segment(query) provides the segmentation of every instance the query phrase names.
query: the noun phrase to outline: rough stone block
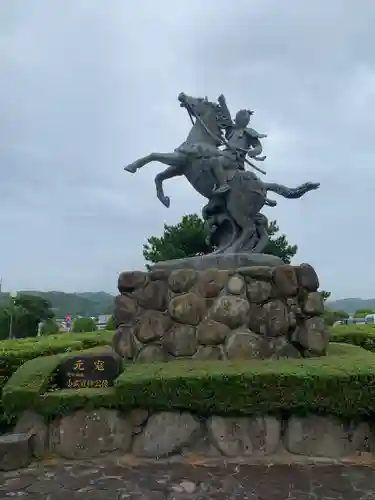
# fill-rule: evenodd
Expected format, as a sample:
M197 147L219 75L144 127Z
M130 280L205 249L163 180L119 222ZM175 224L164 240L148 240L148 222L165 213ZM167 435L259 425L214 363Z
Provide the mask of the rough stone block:
M313 354L320 355L326 351L328 345L329 337L327 328L322 317L314 317L306 319L304 323L298 325L292 336L292 340L298 343L305 349Z
M255 304L262 303L266 301L270 298L272 286L269 282L257 280L252 279L248 281L247 290L247 294L249 302Z
M218 416L213 416L207 421L209 435L212 442L225 456L232 457L236 457L252 455L256 454L263 455L274 453L278 448L280 441L281 424L275 417L253 418L242 417L236 418L229 418Z
M252 304L250 308L248 325L250 329L256 333L263 335L267 335L267 311L262 305Z
M160 280L156 280L150 282L143 288L136 291L134 295L138 300L140 305L145 309L157 310L162 311L166 310L167 306L168 286L166 282Z
M291 297L297 295L298 289L298 281L294 266L288 265L282 265L284 266L279 266L274 269L273 280L279 291L281 295L287 297Z
M50 450L67 459L88 458L97 457L104 453L118 451L126 452L130 449L132 436L132 424L126 419L121 417L120 413L114 410L104 409L99 409L94 411L79 411L71 415L65 416L60 419L53 422L50 427L49 438Z
M225 339L229 334L231 330L228 326L213 320L207 319L202 321L197 328L197 334L198 342L203 345L216 345L224 343Z
M194 361L195 360L218 360L223 359L223 353L221 347L217 346L200 346L197 351L193 356Z
M165 457L180 451L183 447L188 446L200 430L201 426L200 421L188 413L178 413L163 412L152 415L148 420L146 426L141 434L134 437L133 450L134 454L141 457L160 458Z
M163 341L163 346L166 351L172 355L176 357L183 357L190 356L194 355L198 347L198 342L195 327L189 325L175 324L164 334Z
M135 330L135 334L139 341L143 343L148 343L160 339L170 326L171 325L171 321L170 317L166 314L158 311L150 311L145 312Z
M125 359L131 359L135 356L136 350L136 346L134 334L134 327L130 326L121 326L117 328L112 340L112 345L115 352L120 356Z
M138 305L136 300L132 296L123 294L121 295L117 295L114 300L114 319L116 327L125 324L127 324L135 319L138 311Z
M181 293L186 292L190 290L194 284L197 278L197 272L193 270L189 269L181 269L179 270L175 270L171 272L168 282L169 286L173 292L177 293Z
M324 310L324 301L321 292L311 292L307 294L307 295L303 303L302 309L304 314L308 316L318 316L323 314Z
M233 295L241 295L245 289L245 283L244 279L238 276L231 276L229 280L227 286L227 292Z
M168 361L168 357L162 346L158 344L150 344L143 347L139 350L136 358L136 362L139 363L164 362Z
M286 305L280 300L274 300L265 304L262 308L265 310L266 318L267 336L274 337L285 335L289 332L289 324L288 311Z
M240 331L234 331L228 338L226 342L225 349L228 359L233 360L237 359L238 360L259 359L263 357L264 342L262 337L248 330Z
M33 440L33 436L32 431L28 433L11 433L0 436L0 470L6 471L15 470L26 467L30 464L32 456Z
M248 316L250 308L248 301L242 298L234 296L222 296L217 299L209 312L210 318L222 323L233 329L245 325L248 321Z
M32 453L37 458L42 458L48 448L48 428L42 416L32 411L27 410L19 418L14 429L14 433L27 434L32 434Z
M201 297L194 293L189 292L189 293L184 294L173 297L170 301L168 310L171 317L177 321L181 323L192 325L194 326L199 324L204 314L206 309L205 300Z
M309 292L314 292L318 290L319 286L319 280L317 275L314 269L311 265L306 263L302 263L302 264L296 267L296 269L299 285L303 288Z
M294 417L289 419L284 439L284 443L288 451L295 454L310 456L321 457L340 458L348 455L353 451L353 447L350 442L349 434L344 424L339 420L333 417L324 417L315 415L302 418Z
M216 297L224 287L228 280L228 272L217 269L208 269L199 273L198 281L198 285L197 289L202 296L208 298Z
M132 271L130 272L124 272L120 273L118 280L118 289L120 293L130 292L136 289L144 286L147 282L149 278L147 273L139 271Z
M244 267L238 268L237 272L242 275L249 278L257 280L266 280L271 281L273 274L274 267L268 266L254 266L250 267Z

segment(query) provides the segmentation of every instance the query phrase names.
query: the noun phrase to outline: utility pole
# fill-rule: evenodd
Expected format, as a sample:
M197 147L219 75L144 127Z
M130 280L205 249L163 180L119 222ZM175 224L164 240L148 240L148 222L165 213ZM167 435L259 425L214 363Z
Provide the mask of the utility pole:
M13 328L14 312L15 307L14 300L17 296L17 292L11 292L10 294L11 302L10 319L9 330L8 339L12 339L13 333Z

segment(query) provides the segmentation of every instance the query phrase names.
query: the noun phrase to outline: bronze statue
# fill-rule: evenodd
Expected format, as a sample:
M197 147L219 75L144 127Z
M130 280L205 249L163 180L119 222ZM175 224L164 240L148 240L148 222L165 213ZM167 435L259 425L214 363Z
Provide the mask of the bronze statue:
M211 102L206 98L195 98L182 93L178 97L181 106L187 110L193 125L186 139L174 152L164 153L150 153L125 167L126 171L133 173L149 163L155 161L168 165L167 169L155 176L157 197L168 208L171 200L164 194L163 181L183 174L197 192L209 200L202 211L209 233L208 238L216 249L215 254L238 254L262 252L269 239L266 231L267 219L260 211L264 205L275 206L276 202L267 198L267 192L270 191L289 199L299 198L308 192L319 187L319 183L309 182L295 188L289 188L280 184L263 182L254 172L245 169L245 164L262 173L266 173L250 160L263 161L261 139L268 137L248 127L252 111L240 110L233 121L223 95L219 96L218 103Z

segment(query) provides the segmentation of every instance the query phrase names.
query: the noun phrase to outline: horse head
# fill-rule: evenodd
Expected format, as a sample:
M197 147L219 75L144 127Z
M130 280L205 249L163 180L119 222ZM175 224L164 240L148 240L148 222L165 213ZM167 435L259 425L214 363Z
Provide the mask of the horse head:
M219 105L208 100L206 96L205 98L199 97L193 97L181 92L178 96L178 100L180 101L180 106L185 108L191 116L195 117L197 121L197 125L205 127L213 136L220 139L221 135L221 129L222 125L220 120L221 118L221 109ZM218 140L217 145L221 144ZM212 140L208 141L212 143Z

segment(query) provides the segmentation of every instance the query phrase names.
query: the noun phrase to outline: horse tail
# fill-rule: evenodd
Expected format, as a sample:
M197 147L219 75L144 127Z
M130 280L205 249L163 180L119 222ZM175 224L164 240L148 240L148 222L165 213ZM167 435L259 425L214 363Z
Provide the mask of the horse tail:
M295 188L291 188L277 183L264 183L264 186L267 191L273 192L285 198L290 199L297 199L301 197L305 194L310 191L318 188L320 184L316 183L307 182Z

